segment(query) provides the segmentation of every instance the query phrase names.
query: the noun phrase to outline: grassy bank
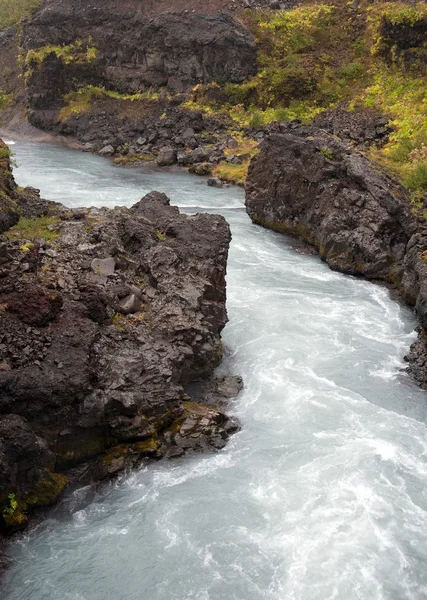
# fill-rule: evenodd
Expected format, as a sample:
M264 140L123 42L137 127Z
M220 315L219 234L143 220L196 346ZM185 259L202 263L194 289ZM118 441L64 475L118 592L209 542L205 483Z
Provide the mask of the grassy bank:
M43 0L0 0L0 29L16 26L22 18L29 16L43 4Z
M340 108L352 113L370 109L389 118L393 133L384 147L371 149L372 156L393 171L416 196L427 190L427 100L427 51L425 43L411 50L409 63L394 43L392 36L386 35L388 27L410 37L412 27L424 25L427 36L427 6L424 2L416 5L398 2L379 2L374 5L362 0L356 9L346 2L340 0L329 3L307 1L297 8L286 11L263 10L246 12L245 23L253 32L259 48L258 58L259 70L255 77L241 84L226 84L221 87L223 102L210 102L209 88L218 84L196 87L188 108L203 108L208 114L227 113L237 126L257 128L276 120L300 119L307 124L323 112Z

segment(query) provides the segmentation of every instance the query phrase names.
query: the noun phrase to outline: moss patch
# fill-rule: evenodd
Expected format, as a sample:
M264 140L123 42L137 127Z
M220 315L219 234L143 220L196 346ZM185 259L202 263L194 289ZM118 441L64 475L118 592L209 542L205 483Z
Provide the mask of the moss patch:
M236 165L229 163L221 163L212 168L212 174L222 180L233 183L237 185L244 185L246 180L250 161L248 159L241 164Z
M26 240L31 241L37 238L43 238L49 243L57 239L59 235L57 228L59 221L58 217L48 216L42 216L44 217L30 218L21 217L16 225L7 232L7 237L11 240Z
M50 506L55 503L60 495L67 486L68 480L65 475L46 471L45 476L42 480L37 483L32 492L24 496L23 500L29 508Z
M52 54L55 54L57 58L60 58L64 64L79 63L79 64L90 63L96 60L98 51L94 46L90 45L91 41L76 40L74 43L64 46L60 46L48 45L27 51L26 59L26 63L33 66L34 64L41 65L48 56Z

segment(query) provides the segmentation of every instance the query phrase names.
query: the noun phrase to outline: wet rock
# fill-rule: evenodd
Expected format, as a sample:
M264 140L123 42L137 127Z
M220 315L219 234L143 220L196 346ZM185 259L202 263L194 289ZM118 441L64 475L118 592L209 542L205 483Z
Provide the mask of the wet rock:
M125 315L138 312L141 307L141 302L140 298L134 294L130 294L130 295L122 299L119 303L119 312Z
M212 166L208 163L200 163L202 164L191 165L189 169L189 172L195 174L195 175L204 176L209 175L211 171Z
M239 376L226 376L222 378L215 380L216 387L217 393L226 398L235 398L240 392L244 388L243 379Z
M52 469L70 469L88 461L96 465L97 477L111 476L123 468L131 468L150 458L196 451L213 450L212 437L226 439L230 436L227 417L209 408L190 408L185 404L184 383L211 375L221 356L220 333L227 320L225 305L225 277L230 231L225 219L216 215L182 215L163 193L152 192L132 207L82 209L71 211L62 206L40 200L19 207L29 216L48 213L57 219L57 255L53 257L37 248L34 254L5 237L0 248L0 268L3 260L7 266L0 281L0 446L4 442L6 429L16 433L26 448L13 456L9 453L19 448L20 440L15 440L9 449L0 448L0 484L19 493L22 506L7 526L11 529L25 526L27 513L33 507L55 500L67 481ZM31 478L38 470L45 470L35 482L37 495L32 495ZM23 280L20 266L26 262L31 266ZM186 429L192 418L196 422L192 437ZM183 445L179 450L175 440L177 434ZM15 426L8 418L12 413L17 420Z
M64 3L60 0L53 0L48 7L42 7L35 17L25 23L22 42L25 52L31 48L49 45L61 46L70 44L70 40L91 38L98 52L97 60L89 64L69 63L52 53L40 63L34 63L28 77L29 116L33 123L39 123L45 118L44 111L61 104L64 94L75 88L76 81L95 84L101 80L106 88L132 94L139 89L168 87L175 92L190 90L195 84L221 80L239 82L256 73L256 46L250 31L236 20L224 14L210 15L197 12L164 12L149 19L147 13L151 6L141 5L140 10L131 13L119 3L113 7L98 1L95 6L87 0L77 3ZM124 144L117 136L113 139L106 136L102 141L101 154L112 154L111 147ZM102 121L101 116L97 118L98 136L103 137L99 125ZM75 115L76 119L88 122L86 115ZM157 139L155 135L149 136L144 135L151 144ZM114 30L106 26L112 18L115 24Z
M219 178L215 177L209 177L207 181L207 186L222 188L224 185L222 181Z

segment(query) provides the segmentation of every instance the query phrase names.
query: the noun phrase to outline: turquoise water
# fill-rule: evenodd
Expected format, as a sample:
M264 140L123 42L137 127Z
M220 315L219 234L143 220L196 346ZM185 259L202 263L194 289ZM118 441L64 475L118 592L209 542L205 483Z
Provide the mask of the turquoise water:
M244 426L221 453L152 464L98 491L88 487L75 491L50 513L48 520L9 548L13 563L7 575L2 597L6 600L423 600L427 597L427 412L426 397L403 371L403 357L415 337L413 313L390 299L387 289L330 271L319 259L294 252L293 241L253 225L244 212L244 192L239 188L219 189L206 187L206 181L180 172L115 169L108 159L77 153L57 145L17 143L14 148L19 166L14 171L19 184L41 188L43 196L73 206L131 204L153 189L164 191L182 210L221 212L231 224L233 236L228 269L228 308L230 320L222 336L228 353L218 373L241 374L246 387L230 409Z

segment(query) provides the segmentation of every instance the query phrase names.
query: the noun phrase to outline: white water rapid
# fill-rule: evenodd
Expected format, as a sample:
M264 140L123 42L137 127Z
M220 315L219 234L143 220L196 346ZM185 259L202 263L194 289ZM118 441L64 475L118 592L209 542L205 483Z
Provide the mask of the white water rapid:
M318 258L297 253L292 240L251 224L243 208L243 190L208 188L204 179L180 173L114 168L108 159L75 152L56 145L17 142L13 148L19 166L14 171L19 184L40 187L43 196L73 206L131 204L153 189L166 192L182 210L220 212L229 220L233 235L228 268L228 308L230 321L222 334L228 354L218 372L242 375L246 387L230 409L241 421L242 429L221 453L154 463L96 492L91 486L74 492L52 511L47 521L8 548L13 563L5 578L2 600L423 600L427 599L427 397L403 371L403 357L414 338L415 318L409 310L392 300L386 288L330 271Z

